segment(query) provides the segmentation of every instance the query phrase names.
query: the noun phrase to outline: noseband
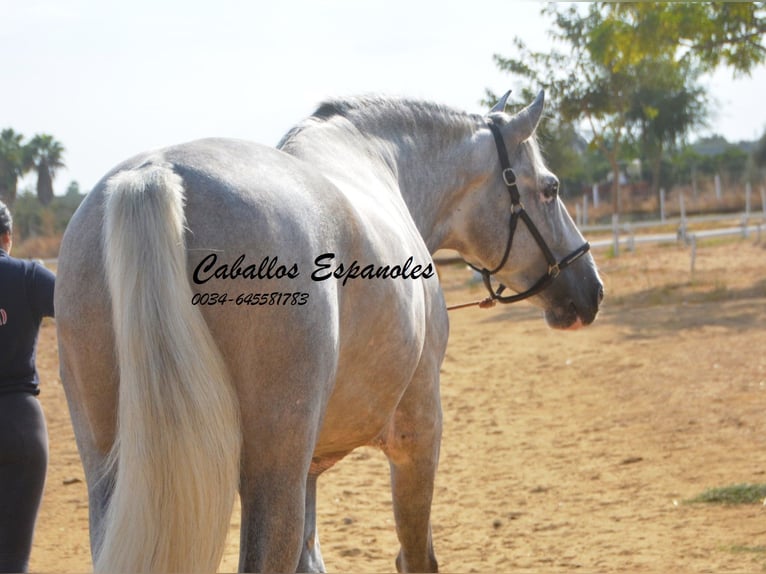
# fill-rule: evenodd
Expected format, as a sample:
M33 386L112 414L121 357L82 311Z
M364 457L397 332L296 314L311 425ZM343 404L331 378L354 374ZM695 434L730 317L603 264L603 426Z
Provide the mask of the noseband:
M586 242L558 262L534 223L524 208L516 182L516 176L510 165L509 155L499 128L491 119L487 119L487 124L493 134L502 171L502 177L510 195L511 201L511 211L509 225L509 234L506 248L501 261L494 269L479 268L469 263L469 266L481 274L485 285L490 294L489 298L479 303L480 306L487 306L497 302L506 304L520 301L536 295L548 287L557 278L561 271L570 265L590 250L590 244ZM548 264L548 271L526 291L509 296L503 296L502 292L507 288L501 283L496 290L492 287L491 277L503 268L509 257L514 236L520 219L524 222L545 257ZM454 306L458 308L463 306Z

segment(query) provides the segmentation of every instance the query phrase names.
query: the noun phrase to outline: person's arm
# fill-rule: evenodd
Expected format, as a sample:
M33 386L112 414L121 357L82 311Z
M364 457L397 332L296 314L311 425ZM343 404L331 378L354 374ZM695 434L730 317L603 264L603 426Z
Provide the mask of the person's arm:
M40 264L35 263L32 267L31 289L30 294L34 308L41 317L47 316L54 317L54 306L53 301L54 297L55 275Z

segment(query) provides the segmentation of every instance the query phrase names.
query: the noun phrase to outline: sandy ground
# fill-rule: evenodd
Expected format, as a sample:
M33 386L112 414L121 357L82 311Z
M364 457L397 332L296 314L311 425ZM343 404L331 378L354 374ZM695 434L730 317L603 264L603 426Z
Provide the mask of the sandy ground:
M700 246L692 277L688 250L678 246L645 248L613 258L596 254L608 292L600 319L590 328L571 333L548 330L536 309L523 305L487 310L472 309L453 312L450 343L442 372L444 439L433 507L433 533L441 570L451 572L527 571L564 572L766 572L766 508L760 504L728 507L689 504L684 501L711 487L766 480L766 249L749 239ZM357 450L320 479L319 530L326 566L334 572L381 572L393 570L397 551L385 458L372 448ZM34 571L81 572L91 569L87 524L87 495L58 372L54 325L46 322L41 335L38 360L50 437L50 469L31 562ZM462 265L440 269L449 302L460 302L484 296ZM238 511L233 514L230 543L220 569L236 571Z

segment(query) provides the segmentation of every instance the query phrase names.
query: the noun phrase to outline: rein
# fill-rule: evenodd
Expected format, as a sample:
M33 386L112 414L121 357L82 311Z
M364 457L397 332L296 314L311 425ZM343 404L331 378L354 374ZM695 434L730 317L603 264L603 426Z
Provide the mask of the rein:
M509 155L499 128L491 119L487 119L487 124L493 135L498 153L503 179L511 198L511 209L508 241L501 261L494 269L480 268L469 263L470 267L481 274L485 286L489 292L489 296L479 301L448 306L446 310L455 310L475 306L482 308L491 308L498 302L505 304L514 303L536 295L551 285L563 270L589 251L590 245L587 241L558 262L532 220L524 208L516 182L516 176L510 165ZM501 283L496 290L492 287L491 277L503 268L509 257L514 236L519 220L522 220L540 248L548 264L548 271L528 289L515 295L503 296L502 292L507 288Z

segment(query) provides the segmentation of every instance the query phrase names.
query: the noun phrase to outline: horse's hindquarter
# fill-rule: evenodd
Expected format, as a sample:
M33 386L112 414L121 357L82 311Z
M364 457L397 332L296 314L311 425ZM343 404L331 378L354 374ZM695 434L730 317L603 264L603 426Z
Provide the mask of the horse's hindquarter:
M110 297L106 283L103 252L104 190L107 179L118 171L136 169L147 163L167 165L182 177L185 200L187 258L190 284L199 297L185 303L199 307L228 366L245 411L263 410L265 425L269 417L286 419L291 410L319 420L337 366L338 314L333 282L315 283L309 279L311 254L324 244L333 242L332 227L322 226L323 207L313 200L328 183L302 169L297 161L276 150L244 142L224 140L202 140L135 157L112 170L87 197L70 224L61 251L56 299L57 323L60 335L62 375L83 455L95 448L103 456L110 450L114 437L118 381L112 327ZM280 267L299 266L299 277L264 279L242 273L249 264L255 264L258 277L276 276ZM293 293L309 294L304 305ZM258 270L264 260L278 264ZM233 269L242 255L239 277ZM213 255L216 261L206 272Z
M79 450L87 467L90 456L106 456L114 440L117 403L118 369L116 363L110 301L103 264L102 224L103 218L103 188L97 187L85 198L67 227L60 251L57 269L55 297L56 324L59 346L59 358L62 382L65 389Z
M249 159L231 163L235 150L228 150L228 170L212 177L222 189L213 191L209 172L181 167L181 157L174 161L187 189L188 258L192 281L199 264L214 252L217 265L233 266L244 255L238 269L258 269L259 278L215 278L192 286L198 294L226 293L229 302L200 307L233 373L245 414L245 441L274 431L267 426L283 424L293 416L323 423L315 453L317 457L339 455L374 439L386 424L425 352L439 354L444 351L426 340L426 315L443 306L434 268L430 279L421 276L432 260L410 222L401 222L399 207L385 208L367 198L349 197L309 165L274 151L259 149ZM403 268L411 257L406 277L343 279L341 268ZM270 279L264 277L279 275L281 267L288 275ZM205 279L210 271L196 277Z
M373 439L382 431L425 354L434 355L437 373L445 337L429 337L427 315L443 311L435 270L431 278L349 278L346 282L331 275L341 266L403 267L411 256L410 274L416 265L427 266L432 261L411 223L398 218L399 206L380 208L373 198L350 198L308 165L275 150L244 142L205 140L138 157L121 165L118 169L134 169L146 161L166 162L182 177L186 199L188 269L193 290L199 297L187 304L198 304L229 368L241 402L245 442L271 440L292 418L317 427L323 422L315 453L319 458L342 454ZM113 440L117 382L109 301L102 264L103 187L100 183L89 196L68 230L60 265L60 296L57 300L58 324L63 327L62 368L74 371L67 384L82 435L104 453ZM446 318L440 316L435 329L446 331Z

